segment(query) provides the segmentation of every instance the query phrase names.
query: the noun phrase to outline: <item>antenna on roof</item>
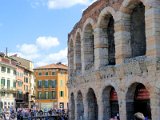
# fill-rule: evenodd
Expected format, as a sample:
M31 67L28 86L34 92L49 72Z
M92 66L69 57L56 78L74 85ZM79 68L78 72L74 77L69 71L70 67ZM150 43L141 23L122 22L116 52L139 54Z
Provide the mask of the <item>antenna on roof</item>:
M6 46L6 56L8 56L8 48Z

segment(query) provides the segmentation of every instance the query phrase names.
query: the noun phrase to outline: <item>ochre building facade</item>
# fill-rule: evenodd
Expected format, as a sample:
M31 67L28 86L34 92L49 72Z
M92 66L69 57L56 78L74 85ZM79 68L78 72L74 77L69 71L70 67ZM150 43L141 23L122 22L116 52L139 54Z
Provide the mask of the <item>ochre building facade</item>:
M68 90L66 84L68 80L68 77L67 66L63 64L59 63L55 64L51 64L35 68L34 71L35 75L36 87L36 106L40 109L44 110L57 109L68 109Z
M154 120L160 120L160 47L160 0L97 0L84 11L80 20L73 28L73 29L68 36L68 51L69 73L69 79L68 83L69 93L69 114L70 120L108 120L112 117L119 116L121 120L132 120L134 113L141 112L148 118Z

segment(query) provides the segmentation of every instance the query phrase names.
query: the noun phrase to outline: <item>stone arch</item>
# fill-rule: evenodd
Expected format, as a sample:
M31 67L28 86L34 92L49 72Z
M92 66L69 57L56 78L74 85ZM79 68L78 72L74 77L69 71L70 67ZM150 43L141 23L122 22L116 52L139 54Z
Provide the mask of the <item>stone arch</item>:
M83 25L82 32L82 37L84 37L84 31L87 25L90 24L93 28L95 24L95 23L93 19L91 18L87 18L87 19Z
M94 65L94 34L93 23L92 19L87 19L87 20L84 25L83 32L83 68L84 70L88 70L92 68Z
M126 12L129 13L129 12L132 12L130 10L133 10L138 3L140 2L142 2L146 7L149 0L124 0L121 7L120 7L120 11ZM129 11L128 11L129 10Z
M78 91L77 96L77 120L83 120L84 118L84 111L83 98L81 91Z
M71 120L75 120L75 100L74 95L75 94L71 93L71 98L69 99L71 99L70 112L70 118Z
M129 120L133 119L133 117L134 113L139 112L143 113L145 117L146 116L150 119L151 119L151 115L150 100L150 94L145 85L141 83L137 82L134 83L130 85L126 94L126 106L127 116L127 120Z
M120 10L122 13L123 14L127 14L128 16L127 18L126 16L124 20L126 24L125 25L126 29L128 29L130 34L129 43L130 48L131 52L129 56L127 57L131 57L131 58L145 55L146 53L146 36L145 27L146 29L145 22L145 10L146 0L129 0L124 0L120 9Z
M79 28L76 32L75 37L75 63L74 67L75 65L75 70L78 72L82 71L81 70L82 65L81 62L81 32Z
M109 7L104 8L99 15L97 25L97 27L104 27L100 25L102 24L101 23L102 19L104 19L105 16L109 14L111 14L115 20L116 18L116 13L114 9L112 7L108 6Z
M98 107L97 100L94 90L91 88L90 87L87 94L87 98L88 112L88 116L87 120L98 120Z
M99 37L101 37L100 42L101 42L100 45L101 48L99 48L103 50L102 51L106 53L105 56L106 56L104 62L105 60L106 65L115 65L116 60L115 59L115 41L114 32L115 34L114 25L114 19L116 14L115 13L114 9L111 7L107 7L103 9L99 16L97 26L99 29L99 35L100 33Z
M115 116L119 117L119 109L118 98L117 93L114 87L110 86L106 86L103 90L102 92L102 96L103 110L103 120L110 119L111 117L115 117Z

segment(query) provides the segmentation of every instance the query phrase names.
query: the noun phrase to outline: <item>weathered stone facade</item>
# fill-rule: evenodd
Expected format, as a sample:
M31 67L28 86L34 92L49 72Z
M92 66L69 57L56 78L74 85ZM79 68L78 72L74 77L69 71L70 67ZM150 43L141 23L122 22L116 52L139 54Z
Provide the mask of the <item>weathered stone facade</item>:
M68 45L69 79L68 85L69 89L69 114L70 120L109 120L109 118L119 114L120 120L131 120L134 113L139 111L142 112L152 120L160 120L160 0L98 0L86 9L83 13L81 20L76 24L71 32L68 36Z

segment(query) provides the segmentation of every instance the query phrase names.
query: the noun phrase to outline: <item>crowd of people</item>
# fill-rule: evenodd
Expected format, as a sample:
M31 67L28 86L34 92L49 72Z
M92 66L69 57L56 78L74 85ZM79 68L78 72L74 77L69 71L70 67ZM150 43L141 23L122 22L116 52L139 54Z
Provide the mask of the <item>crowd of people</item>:
M47 111L44 110L44 111L40 109L41 110L34 109L24 108L20 108L16 110L4 111L3 111L0 116L0 120L55 120L53 119L60 120L68 120L68 116L67 111L66 111L63 109L51 109Z

